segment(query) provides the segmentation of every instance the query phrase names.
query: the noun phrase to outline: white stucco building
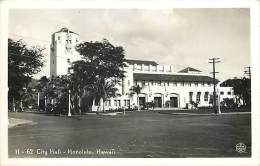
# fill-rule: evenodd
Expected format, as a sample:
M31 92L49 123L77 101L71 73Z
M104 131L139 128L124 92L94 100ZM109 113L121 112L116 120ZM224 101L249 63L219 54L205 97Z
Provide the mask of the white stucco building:
M54 76L67 74L68 72L69 63L67 62L72 62L78 60L80 60L80 56L76 50L75 51L75 46L80 43L78 34L67 29L68 28L63 28L60 30L52 34L52 42L50 46L50 76Z
M200 71L194 68L188 67L180 71L172 71L173 66L167 65L160 65L153 61L131 60L127 60L128 67L125 68L126 73L126 77L124 78L120 87L118 86L119 91L120 95L118 97L112 98L105 102L105 109L114 109L119 107L124 108L136 106L139 104L141 108L145 106L145 103L149 102L153 102L156 108L190 108L192 101L198 104L199 107L205 107L212 106L212 102L210 100L213 94L213 79L209 76L204 74ZM221 93L220 97L221 101L225 98L233 98L233 89L229 87L218 87L217 92ZM142 88L140 94L132 94L131 87L136 85L138 85ZM93 106L93 110L97 110L101 106L97 105Z
M118 91L117 97L111 98L104 102L104 106L105 110L123 108L135 107L139 104L141 108L144 107L147 102L153 102L156 109L157 108L190 108L192 102L198 103L198 107L207 107L212 105L211 99L213 92L213 79L208 75L196 69L188 67L176 72L171 65L159 65L156 61L138 60L126 60L127 67L123 68L126 71L125 76L120 85L117 85ZM67 74L69 63L81 59L74 47L79 43L79 35L71 31L66 28L62 28L60 31L53 33L52 38L50 60L50 75L53 76ZM219 92L221 101L225 98L234 98L233 89L229 87L218 87L217 92ZM103 102L93 102L92 111L98 111L99 109L103 109ZM140 94L133 94L132 87L138 85L142 88Z

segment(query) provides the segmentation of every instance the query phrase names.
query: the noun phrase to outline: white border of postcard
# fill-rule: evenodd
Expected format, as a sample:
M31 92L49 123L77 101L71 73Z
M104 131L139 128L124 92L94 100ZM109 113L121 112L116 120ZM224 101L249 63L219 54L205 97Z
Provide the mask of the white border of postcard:
M0 79L0 132L1 130L0 137L0 165L9 166L49 165L78 165L76 166L85 165L116 165L120 166L125 165L162 165L166 166L179 165L197 165L201 166L206 165L216 166L223 165L236 165L240 166L244 165L249 166L257 165L260 166L260 107L259 103L260 95L260 64L260 44L259 40L260 32L260 19L259 15L260 2L257 0L246 0L242 1L238 0L234 1L215 0L207 1L198 0L194 1L185 0L181 1L173 1L146 0L132 1L128 0L120 1L103 0L91 1L55 1L45 1L41 0L35 1L10 0L0 2L0 17L1 26L0 31L0 42L1 46L0 51ZM8 88L7 73L7 50L8 28L8 10L14 8L82 8L80 9L89 8L250 8L251 38L251 56L252 78L252 157L250 158L164 158L160 159L152 158L147 159L139 158L90 158L52 158L48 159L38 158L24 158L22 159L8 158L8 126L7 97Z

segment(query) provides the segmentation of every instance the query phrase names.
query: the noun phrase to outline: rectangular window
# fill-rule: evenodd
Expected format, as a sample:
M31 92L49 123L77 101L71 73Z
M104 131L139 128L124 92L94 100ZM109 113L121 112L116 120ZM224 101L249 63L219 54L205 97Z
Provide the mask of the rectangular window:
M111 100L107 100L106 103L107 101L107 106L111 106Z
M144 71L149 71L149 66L148 65L144 65Z
M201 92L197 92L196 101L198 104L200 101Z
M222 91L221 90L220 95L224 95L224 92Z
M165 82L163 81L161 81L161 85L164 86L165 86Z
M117 106L117 100L114 100L114 106Z
M118 101L118 105L120 108L121 104L121 101L119 99Z
M137 65L137 69L141 71L142 67L142 65Z
M210 92L205 92L204 97L204 101L208 101L209 93Z
M146 85L145 84L145 81L142 81L142 86Z
M192 100L193 96L193 92L189 92L189 101L190 103L194 100Z
M127 103L127 107L130 107L130 100L128 98Z
M230 95L231 95L231 94L230 90L227 94Z

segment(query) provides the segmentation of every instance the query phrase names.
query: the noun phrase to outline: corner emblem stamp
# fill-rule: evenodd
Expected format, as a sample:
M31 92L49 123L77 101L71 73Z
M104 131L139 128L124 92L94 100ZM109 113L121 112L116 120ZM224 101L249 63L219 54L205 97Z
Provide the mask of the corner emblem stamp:
M236 145L236 151L239 153L245 153L247 148L245 144L241 142L237 144Z

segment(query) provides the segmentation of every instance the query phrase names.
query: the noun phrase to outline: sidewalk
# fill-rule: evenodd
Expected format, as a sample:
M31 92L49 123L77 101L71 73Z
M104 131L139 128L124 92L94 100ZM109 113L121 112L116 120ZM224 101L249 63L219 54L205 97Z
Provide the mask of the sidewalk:
M15 127L16 126L28 124L31 125L38 124L35 122L31 121L22 119L10 118L8 120L8 128Z

